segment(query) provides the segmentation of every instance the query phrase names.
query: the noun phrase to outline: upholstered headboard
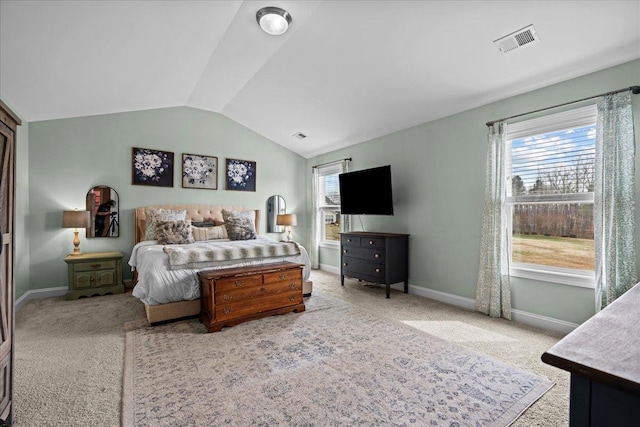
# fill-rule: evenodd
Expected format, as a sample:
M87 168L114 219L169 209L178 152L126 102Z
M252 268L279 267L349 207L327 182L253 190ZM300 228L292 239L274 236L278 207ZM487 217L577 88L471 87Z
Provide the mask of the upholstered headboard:
M146 224L145 211L148 208L155 208L177 210L186 210L186 219L197 222L201 222L212 217L219 224L223 223L222 210L243 211L255 211L255 228L259 232L260 210L253 210L245 207L241 207L225 205L210 205L188 204L181 205L155 205L140 207L134 209L134 245L140 242L144 237Z

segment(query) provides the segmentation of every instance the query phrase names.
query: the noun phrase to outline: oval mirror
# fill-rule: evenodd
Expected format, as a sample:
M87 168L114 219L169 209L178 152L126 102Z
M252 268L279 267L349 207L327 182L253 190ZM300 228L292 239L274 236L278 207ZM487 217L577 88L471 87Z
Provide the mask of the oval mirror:
M91 226L86 229L86 238L103 237L119 237L119 200L117 192L110 187L101 185L91 188L87 194L86 199L86 208L91 214Z
M285 231L283 226L276 225L277 215L286 213L286 204L284 198L281 196L275 195L270 197L267 201L267 221L266 221L268 233L280 233Z

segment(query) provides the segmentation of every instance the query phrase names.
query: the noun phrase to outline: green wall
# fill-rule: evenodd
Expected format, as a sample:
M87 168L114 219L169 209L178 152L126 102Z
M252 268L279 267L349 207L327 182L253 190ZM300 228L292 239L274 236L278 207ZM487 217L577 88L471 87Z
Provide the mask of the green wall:
M16 138L16 170L15 221L15 261L14 274L15 282L14 295L16 300L30 289L30 265L28 220L29 204L29 176L28 172L29 138L29 123L23 120L22 125L18 127Z
M640 60L625 64L414 127L343 149L309 159L308 166L348 157L352 158L350 171L391 164L394 190L395 216L361 216L366 231L410 233L410 284L475 300L476 282L478 270L486 159L486 122L513 115L527 112L621 88L640 84ZM592 289L512 278L512 301L514 309L579 324L594 314L594 293ZM323 248L320 252L320 264L339 269L339 255L337 250ZM633 98L636 138L640 142L640 94ZM353 217L352 224L354 230L360 230L360 219ZM640 242L640 203L636 215ZM640 200L640 183L636 183L637 200ZM639 179L640 175L640 156L636 160ZM306 205L310 210L311 200L309 194Z
M128 261L133 244L133 208L153 204L180 204L184 203L223 204L251 207L262 211L261 233L266 231L264 219L267 198L277 193L285 198L288 212L300 213L298 226L292 229L292 238L305 244L307 223L304 213L306 186L301 176L307 172L305 159L219 114L186 107L171 108L37 122L30 123L28 129L28 208L23 214L28 218L30 261L30 290L67 285L67 272L64 257L72 251L73 230L60 228L62 211L76 208L84 209L87 191L97 185L107 185L118 191L121 233L119 238L86 238L82 231L80 248L83 252L117 250L125 253L124 262ZM175 152L174 188L132 185L131 162L132 147L149 148ZM182 153L216 156L221 167L218 174L218 190L182 189L181 184L181 163ZM224 162L226 157L257 161L256 192L224 191ZM24 271L16 282L24 283ZM126 265L125 277L131 276ZM277 234L272 234L272 238L282 238ZM24 285L18 290L24 294ZM26 191L23 184L20 191Z

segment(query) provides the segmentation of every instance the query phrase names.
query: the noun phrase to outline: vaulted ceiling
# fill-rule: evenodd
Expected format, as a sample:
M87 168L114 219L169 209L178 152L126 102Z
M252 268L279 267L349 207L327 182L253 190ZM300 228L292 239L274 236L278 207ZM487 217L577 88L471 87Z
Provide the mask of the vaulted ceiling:
M189 106L220 113L306 158L589 73L640 58L640 1L160 1L22 1L0 0L0 96L28 121L35 121L176 106ZM284 8L294 17L291 29L282 36L269 36L258 27L254 14L264 5ZM532 24L541 40L503 55L492 41ZM295 138L297 132L307 135L306 139Z

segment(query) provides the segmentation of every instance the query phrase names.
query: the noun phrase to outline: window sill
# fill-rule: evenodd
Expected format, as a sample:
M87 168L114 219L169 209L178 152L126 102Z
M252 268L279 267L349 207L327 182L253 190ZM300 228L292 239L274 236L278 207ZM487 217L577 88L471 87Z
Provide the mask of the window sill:
M594 289L595 287L595 279L594 272L586 270L579 270L548 267L542 267L537 265L527 264L512 264L510 270L510 276L555 283Z

